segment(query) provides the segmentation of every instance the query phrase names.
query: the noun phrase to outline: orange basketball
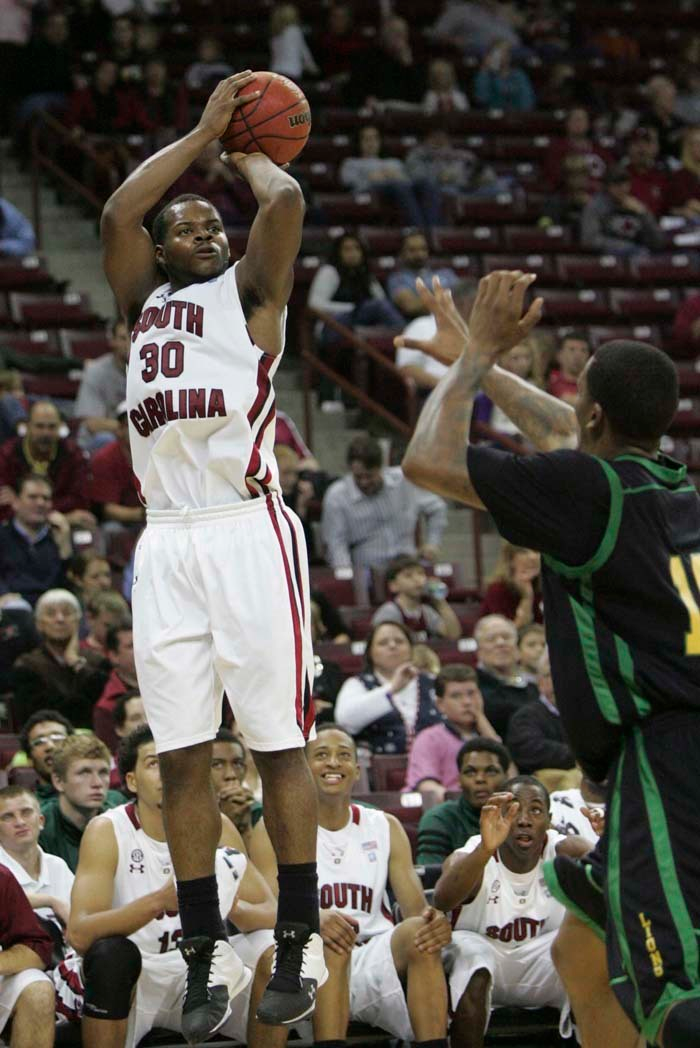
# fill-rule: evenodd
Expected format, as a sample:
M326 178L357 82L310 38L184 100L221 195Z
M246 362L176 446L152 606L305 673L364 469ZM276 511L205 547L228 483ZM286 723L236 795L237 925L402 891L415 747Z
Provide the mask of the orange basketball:
M285 164L292 160L301 152L309 136L311 125L310 107L304 94L294 82L283 76L272 72L257 72L254 79L242 89L246 95L258 90L262 93L258 98L234 110L231 121L220 141L227 152L263 152L277 164Z

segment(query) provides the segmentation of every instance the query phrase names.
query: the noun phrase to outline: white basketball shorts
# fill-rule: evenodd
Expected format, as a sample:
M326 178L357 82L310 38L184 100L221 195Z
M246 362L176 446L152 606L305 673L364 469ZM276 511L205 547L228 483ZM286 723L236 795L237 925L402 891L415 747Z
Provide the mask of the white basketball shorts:
M16 1006L18 1000L22 992L33 983L40 982L46 982L51 983L51 979L42 971L35 969L27 969L13 975L0 977L0 1032L3 1030Z
M414 1040L405 994L395 966L391 949L391 938L395 929L391 929L373 936L363 944L355 947L352 952L350 979L350 1016L352 1020L366 1023L384 1030L401 1040L410 1041Z
M313 657L310 629L308 567L303 527L277 494L230 506L180 511L149 511L147 526L136 548L132 597L134 650L138 681L158 753L213 739L221 721L223 689L227 695L239 730L252 750L273 751L303 747L312 729L314 716L312 703Z
M486 969L490 975L490 1007L517 1006L527 1008L550 1006L560 1009L560 1030L565 1037L570 1034L568 1001L565 990L551 959L551 948L557 931L548 932L510 949L503 944L475 932L455 930L452 936L452 948L455 958L449 976L449 983L451 1007L455 1010L473 975L480 969Z

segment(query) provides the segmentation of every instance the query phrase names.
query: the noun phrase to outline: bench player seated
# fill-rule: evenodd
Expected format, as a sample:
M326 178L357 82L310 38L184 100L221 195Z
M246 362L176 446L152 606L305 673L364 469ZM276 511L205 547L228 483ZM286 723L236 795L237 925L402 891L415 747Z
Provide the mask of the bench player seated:
M166 840L162 814L162 787L159 764L151 731L145 724L121 741L119 764L123 780L136 800L91 820L82 841L67 935L78 954L58 967L55 982L63 1010L82 1015L82 1042L85 1048L132 1048L155 1026L180 1032L188 966L178 947L182 934L172 862ZM242 932L274 927L276 905L267 884L247 860L241 838L228 819L222 816L216 869L222 918L230 917ZM235 951L222 952L227 984L220 988L232 1001L224 1020L232 1023L235 1037L245 1032L250 971ZM261 950L272 941L269 932ZM187 947L198 947L189 940Z
M553 1006L560 1009L562 1033L568 1026L568 1004L565 990L551 960L550 948L565 914L564 907L552 896L543 879L543 863L557 854L582 856L594 846L581 836L564 836L549 828L549 792L536 778L522 774L507 781L481 809L480 834L472 837L445 861L443 872L435 890L435 904L445 911L457 910L453 936L455 960L449 976L451 1000L455 1013L450 1032L452 1048L482 1048L492 1007L509 1005L527 1007Z
M382 1028L394 1036L426 1048L447 1048L447 989L440 950L450 942L450 925L445 916L428 905L414 869L409 841L399 821L389 813L351 804L352 789L360 774L353 738L333 724L320 726L317 738L307 744L307 757L317 791L319 819L317 843L321 933L329 979L318 992L313 1021L315 1044L334 1048L344 1045L350 1019ZM272 885L276 876L274 854L262 820L252 833L251 856ZM248 1048L278 1048L286 1043L287 1029L250 1025ZM390 883L404 918L395 926L388 903L387 888ZM258 968L252 1001L264 989L266 974Z

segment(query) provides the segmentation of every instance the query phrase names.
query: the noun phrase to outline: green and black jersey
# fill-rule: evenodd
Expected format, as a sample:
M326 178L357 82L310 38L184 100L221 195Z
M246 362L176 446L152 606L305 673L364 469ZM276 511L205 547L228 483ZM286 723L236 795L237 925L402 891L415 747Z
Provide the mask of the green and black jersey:
M484 447L469 447L468 468L473 485L506 540L543 553L543 589L547 638L559 709L575 755L591 778L602 781L619 750L622 733L654 714L672 710L700 710L700 497L686 475L686 467L662 455L654 459L625 454L608 462L577 450L519 456Z

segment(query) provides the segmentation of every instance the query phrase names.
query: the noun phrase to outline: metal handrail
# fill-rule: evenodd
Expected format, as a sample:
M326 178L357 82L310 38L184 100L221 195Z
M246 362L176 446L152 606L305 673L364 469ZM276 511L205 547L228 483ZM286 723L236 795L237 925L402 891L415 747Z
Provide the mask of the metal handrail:
M43 130L49 130L59 140L80 152L98 169L102 169L116 186L118 179L118 172L114 166L95 154L87 144L74 137L68 128L46 111L40 111L34 119L30 133L31 153L31 175L33 222L37 239L37 246L41 249L43 237L43 227L41 211L40 182L41 169L48 171L65 186L78 195L99 215L104 205L104 201L62 167L41 148L40 139Z
M330 315L312 307L307 307L300 324L304 410L304 435L308 445L312 444L313 417L311 407L311 373L315 372L329 378L344 392L353 398L360 406L382 418L400 437L410 437L417 415L416 384L365 339ZM321 359L317 352L313 335L314 324L319 319L341 337L341 344L345 343L364 358L370 360L405 387L409 420L404 420L352 381Z

